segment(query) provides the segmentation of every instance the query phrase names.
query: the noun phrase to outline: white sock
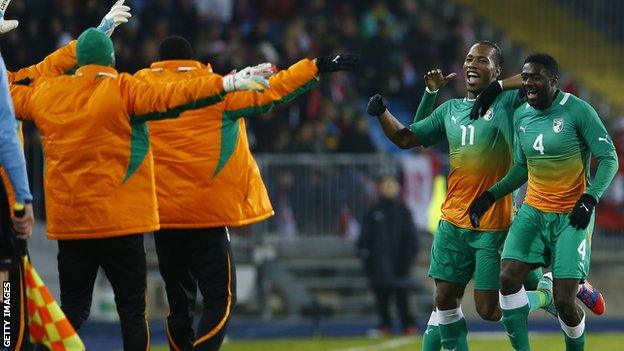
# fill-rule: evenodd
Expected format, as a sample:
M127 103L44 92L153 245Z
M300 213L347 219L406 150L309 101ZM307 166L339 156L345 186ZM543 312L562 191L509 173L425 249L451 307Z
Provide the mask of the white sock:
M427 324L427 325L434 326L438 326L437 310L433 310L435 311L432 311L430 318Z
M458 306L460 307L454 309L448 310L441 310L437 309L437 315L438 323L441 325L446 325L454 323L464 318L461 308L461 306Z
M576 339L582 336L584 332L585 326L585 315L583 311L583 315L580 322L577 326L573 327L567 326L563 320L559 317L558 318L562 329L567 336L572 339Z
M499 297L500 305L501 309L506 310L510 310L520 308L528 304L529 302L527 294L523 285L520 290L514 294L506 295L502 295L499 291Z

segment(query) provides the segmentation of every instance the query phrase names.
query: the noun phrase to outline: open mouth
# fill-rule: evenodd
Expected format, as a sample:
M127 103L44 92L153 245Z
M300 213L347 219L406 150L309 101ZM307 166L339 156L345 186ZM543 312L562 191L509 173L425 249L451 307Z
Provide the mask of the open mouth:
M535 89L532 88L524 90L526 91L526 95L527 99L533 100L537 98L538 94L536 89Z
M468 71L466 74L466 79L468 84L473 85L475 85L478 81L480 79L480 75L477 73L473 71Z

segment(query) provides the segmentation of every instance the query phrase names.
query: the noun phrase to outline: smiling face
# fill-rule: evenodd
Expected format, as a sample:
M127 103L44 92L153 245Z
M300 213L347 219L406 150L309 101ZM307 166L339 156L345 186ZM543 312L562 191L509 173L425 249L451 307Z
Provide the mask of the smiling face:
M467 88L469 98L474 98L492 82L497 79L501 72L501 67L496 63L494 53L496 49L488 44L478 43L471 47L465 59L463 67L466 88Z
M524 65L521 73L523 89L524 89L528 103L536 109L543 110L549 107L554 99L557 86L557 76L549 73L543 64L529 62Z

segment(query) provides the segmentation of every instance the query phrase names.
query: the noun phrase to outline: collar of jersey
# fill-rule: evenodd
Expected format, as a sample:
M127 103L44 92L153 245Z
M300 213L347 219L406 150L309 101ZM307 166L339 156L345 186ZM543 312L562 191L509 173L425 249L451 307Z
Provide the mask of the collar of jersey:
M81 67L76 71L75 76L95 77L102 76L106 76L114 78L118 77L118 71L114 68L109 66L95 65L86 65Z
M198 61L194 60L168 60L164 61L153 62L150 68L153 70L164 70L187 71L197 69L207 69L213 72L210 64L205 65Z
M554 107L558 105L565 95L560 89L557 89L556 94L557 94L555 98L549 107L544 110L540 110L536 109L532 106L529 103L530 108L534 111L538 113L545 114L550 112Z

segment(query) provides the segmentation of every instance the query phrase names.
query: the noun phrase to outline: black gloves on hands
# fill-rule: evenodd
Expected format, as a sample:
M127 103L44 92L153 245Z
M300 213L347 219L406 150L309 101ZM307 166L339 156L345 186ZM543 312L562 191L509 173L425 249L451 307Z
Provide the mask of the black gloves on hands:
M469 214L471 223L474 228L478 228L480 224L480 218L496 201L492 193L486 191L480 195L470 204L469 209Z
M385 104L384 98L379 94L376 94L372 97L371 97L367 106L367 113L372 116L379 116L384 113L387 109L387 107Z
M570 225L574 228L578 230L582 230L586 229L590 221L594 208L597 204L597 200L592 196L588 194L582 194L579 199L576 203L569 216Z
M316 63L319 73L329 73L338 71L349 70L356 66L359 63L360 59L359 55L353 54L336 54L338 55L326 56L320 56L316 59Z
M476 101L475 101L470 113L470 120L477 120L480 116L484 116L496 98L503 90L501 86L498 81L494 81L478 95Z

